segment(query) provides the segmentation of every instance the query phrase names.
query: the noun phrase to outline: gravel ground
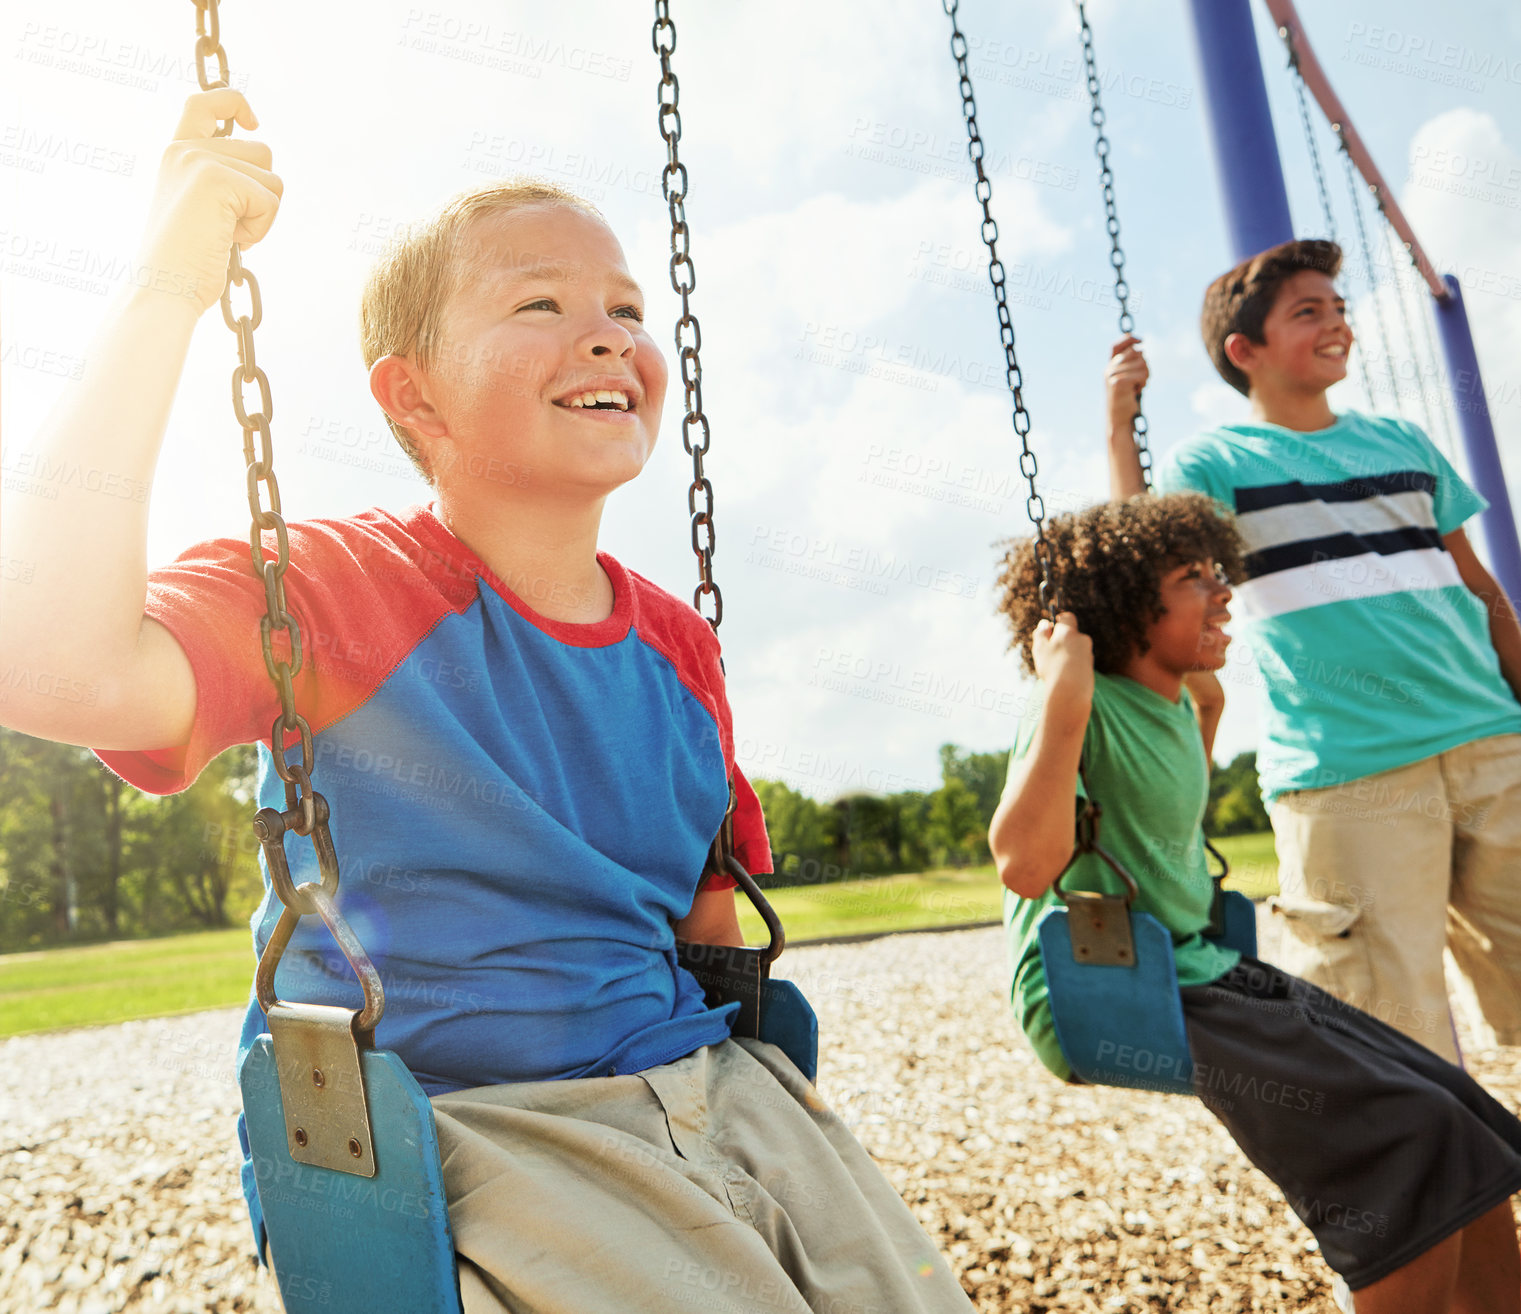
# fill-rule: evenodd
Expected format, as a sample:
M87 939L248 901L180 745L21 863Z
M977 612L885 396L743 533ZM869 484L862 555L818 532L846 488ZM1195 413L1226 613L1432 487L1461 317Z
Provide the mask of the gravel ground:
M1310 1236L1197 1100L1141 1093L1064 1087L1046 1074L1017 1035L1004 998L1002 934L997 928L791 949L781 963L811 996L826 1039L819 1088L853 1127L946 1253L980 1311L1299 1311L1333 1314L1326 1271ZM280 1310L272 1284L250 1259L251 1239L239 1191L232 1121L238 1105L231 1064L241 1011L217 1012L0 1041L0 1310L27 1314L52 1309L81 1314ZM1472 1053L1474 1073L1511 1108L1521 1103L1521 1050Z

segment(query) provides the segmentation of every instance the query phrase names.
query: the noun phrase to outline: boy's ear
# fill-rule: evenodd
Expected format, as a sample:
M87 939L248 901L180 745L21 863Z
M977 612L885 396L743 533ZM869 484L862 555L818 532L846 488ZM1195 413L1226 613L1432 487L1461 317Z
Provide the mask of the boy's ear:
M386 414L397 424L415 434L431 437L441 436L448 431L444 420L429 399L425 378L415 364L405 357L392 354L378 359L371 368L369 378L371 392Z
M1223 344L1224 353L1227 358L1236 368L1249 377L1256 363L1258 344L1253 343L1245 334L1238 332L1228 335Z

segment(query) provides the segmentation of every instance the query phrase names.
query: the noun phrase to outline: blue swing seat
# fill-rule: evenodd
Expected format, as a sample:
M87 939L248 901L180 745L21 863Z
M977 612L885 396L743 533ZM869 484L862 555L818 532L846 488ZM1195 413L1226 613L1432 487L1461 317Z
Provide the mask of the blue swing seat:
M1036 929L1058 1043L1073 1073L1085 1083L1192 1095L1192 1062L1183 1016L1170 932L1150 914L1128 910L1133 953L1131 964L1103 964L1081 961L1074 949L1068 908L1055 906L1042 915ZM1225 890L1221 904L1222 933L1206 937L1254 957L1256 950L1255 908L1250 899L1238 892Z
M360 1061L374 1144L375 1175L367 1177L297 1162L292 1157L271 1036L258 1036L239 1073L248 1136L276 1279L287 1314L370 1314L374 1311L405 1310L412 1314L461 1314L455 1255L431 1102L399 1057L391 1051L362 1050ZM811 1083L817 1072L817 1017L800 989L791 981L765 981L759 1038L781 1048Z
M391 1051L364 1050L359 1056L374 1143L374 1176L367 1177L297 1162L292 1157L271 1036L258 1036L239 1073L247 1131L275 1274L287 1314L404 1310L414 1314L459 1314L461 1308L454 1249L445 1200L435 1123L428 1098L399 1057Z
M811 1084L817 1081L818 1026L816 1014L799 987L792 980L772 979L767 981L763 989L763 1008L759 1034L760 1039L781 1049Z

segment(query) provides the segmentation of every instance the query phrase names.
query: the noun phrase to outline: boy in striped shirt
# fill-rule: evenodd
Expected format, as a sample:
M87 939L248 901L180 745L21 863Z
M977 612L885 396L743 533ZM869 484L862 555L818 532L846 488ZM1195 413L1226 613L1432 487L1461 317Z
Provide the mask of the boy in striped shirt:
M1292 241L1258 254L1215 280L1206 292L1200 325L1217 372L1252 403L1252 419L1203 432L1168 452L1157 477L1158 492L1203 491L1234 512L1246 546L1246 580L1237 590L1238 633L1253 659L1261 739L1257 760L1280 862L1278 911L1286 921L1281 965L1403 1031L1450 1060L1458 1058L1442 969L1444 944L1452 950L1498 1043L1521 1044L1521 880L1521 637L1509 599L1477 557L1461 526L1486 506L1418 427L1402 419L1331 411L1326 390L1345 377L1353 335L1334 284L1342 253L1331 241ZM1139 465L1120 459L1139 368L1132 347L1118 349L1110 371L1111 453L1120 494L1141 491Z

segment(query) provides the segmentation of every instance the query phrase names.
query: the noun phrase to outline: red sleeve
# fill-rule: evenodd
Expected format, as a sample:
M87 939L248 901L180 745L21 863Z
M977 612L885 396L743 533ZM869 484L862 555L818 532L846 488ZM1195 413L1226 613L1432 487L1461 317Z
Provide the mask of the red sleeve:
M736 765L731 765L731 776L736 794L734 828L736 856L743 867L752 874L765 874L773 872L773 858L761 804L752 786Z
M436 553L418 543L405 525L387 512L368 512L349 520L290 524L290 566L284 578L286 605L301 631L302 663L294 683L297 706L315 734L367 699L433 624L475 590L469 569L446 573L422 568ZM126 781L149 793L166 794L187 788L214 757L236 743L269 742L280 701L263 663L259 622L266 612L263 585L253 574L247 541L224 539L197 545L151 576L145 614L167 628L184 651L194 672L197 702L189 743L146 751L100 751L98 757ZM288 643L277 636L275 656L289 658Z

